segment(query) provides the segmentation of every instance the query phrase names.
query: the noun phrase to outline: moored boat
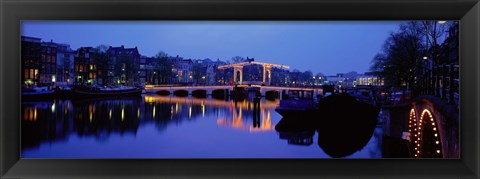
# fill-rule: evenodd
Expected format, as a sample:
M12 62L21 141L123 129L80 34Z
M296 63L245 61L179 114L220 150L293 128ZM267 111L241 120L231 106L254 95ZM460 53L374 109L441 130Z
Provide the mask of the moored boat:
M311 115L316 109L317 111L317 106L315 101L314 99L313 90L289 90L287 95L283 97L285 98L284 99L280 101L280 105L274 110L280 113L283 117L290 118L299 118Z
M21 99L24 100L41 100L53 98L55 95L55 90L50 89L47 87L35 87L31 88L26 88L22 89L21 94Z
M80 96L98 97L115 96L140 96L142 92L143 89L134 87L126 87L122 86L122 87L111 88L99 87L75 87L72 89L73 95Z
M357 86L356 88L348 89L346 91L347 94L353 97L359 101L361 101L370 104L375 105L372 91L371 87L367 86Z

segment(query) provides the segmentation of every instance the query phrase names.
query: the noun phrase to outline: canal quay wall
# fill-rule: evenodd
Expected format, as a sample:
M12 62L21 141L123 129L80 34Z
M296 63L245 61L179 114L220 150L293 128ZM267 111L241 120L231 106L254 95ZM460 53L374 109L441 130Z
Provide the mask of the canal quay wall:
M459 113L458 106L454 104L450 104L446 101L434 96L426 95L413 99L411 103L390 105L384 105L379 116L379 122L382 123L383 133L383 147L384 157L411 157L408 147L409 143L407 134L408 130L408 122L411 108L415 109L415 113L416 119L420 119L425 109L430 111L438 127L442 148L442 153L444 158L459 158ZM426 118L429 115L425 115L423 121L430 120Z
M379 116L379 121L382 125L383 132L382 141L382 154L384 158L407 158L411 157L409 146L409 141L404 139L404 133L402 132L408 131L408 121L409 109L411 108L411 104L398 104L396 105L383 105L381 109L381 113Z

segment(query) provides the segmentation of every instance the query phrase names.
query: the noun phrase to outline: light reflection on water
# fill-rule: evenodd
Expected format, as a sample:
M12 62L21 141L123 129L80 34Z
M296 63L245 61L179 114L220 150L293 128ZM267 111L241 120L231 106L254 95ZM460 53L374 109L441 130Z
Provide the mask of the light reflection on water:
M22 102L22 157L29 158L329 158L316 143L318 133L313 136L313 145L306 146L288 145L286 140L279 139L279 134L274 129L281 117L274 109L279 105L279 100L271 101L262 99L258 116L256 120L252 108L254 103L247 101L236 101L205 98L163 96L154 95L142 95L142 97L132 98L89 99L71 100L57 100L49 102ZM377 144L381 136L373 135L371 141L365 148L347 157L358 158L379 158L380 148ZM254 121L259 120L257 126Z

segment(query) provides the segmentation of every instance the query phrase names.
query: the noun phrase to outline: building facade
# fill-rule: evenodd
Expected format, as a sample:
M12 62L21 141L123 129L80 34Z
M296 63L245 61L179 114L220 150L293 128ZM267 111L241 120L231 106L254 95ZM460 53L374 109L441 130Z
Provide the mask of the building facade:
M108 78L107 80L109 84L136 85L139 85L140 79L143 74L145 74L141 72L145 70L140 70L141 60L141 56L138 51L137 47L133 48L125 48L123 45L119 47L114 47L110 46L106 53L109 57L108 62L108 67L106 71L108 74Z
M184 59L180 57L177 55L176 57L172 57L170 58L172 65L172 82L175 84L192 84L193 82L193 72L192 74L193 61L190 59Z
M355 85L366 85L379 86L383 86L384 84L384 79L380 77L378 72L364 72L366 73L362 75L358 75L356 81Z
M21 62L22 74L21 76L23 85L30 86L38 85L39 79L39 70L41 54L41 39L39 38L23 36L21 38Z
M42 42L41 45L41 55L39 67L39 86L50 86L55 85L56 79L56 70L57 48L56 44L51 41L49 42Z
M64 44L56 43L57 49L57 62L56 85L66 86L72 84L74 81L74 62L75 52L71 49L69 44Z
M97 69L95 61L95 50L91 47L81 47L75 52L74 63L74 75L75 79L74 84L79 85L90 85L97 84Z

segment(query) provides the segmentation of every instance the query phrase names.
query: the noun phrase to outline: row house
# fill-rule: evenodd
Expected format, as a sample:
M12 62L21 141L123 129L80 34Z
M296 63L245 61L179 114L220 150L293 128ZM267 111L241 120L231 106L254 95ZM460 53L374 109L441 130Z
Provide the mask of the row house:
M171 58L167 57L146 57L145 60L145 76L146 84L156 84L154 85L163 84L171 84L173 79L171 78L174 76L172 67L173 65Z
M170 58L172 65L172 72L173 76L172 78L172 82L178 84L189 84L193 83L193 75L192 71L193 61L190 59L184 59L180 57L177 55L176 57L172 57Z
M51 86L55 84L56 80L56 67L57 49L56 44L51 41L49 42L42 42L41 45L41 55L39 67L39 85L42 86Z
M156 78L156 71L153 65L156 59L157 58L151 57L145 57L145 68L144 66L145 74L145 84L158 84L158 78Z
M94 48L90 47L81 47L75 52L74 63L74 73L75 79L74 83L77 85L90 85L97 84L97 66L95 62L95 52Z
M138 83L141 79L145 79L144 68L142 71L140 68L142 63L144 65L146 64L141 62L141 56L138 51L137 47L133 48L125 48L123 45L119 47L112 47L110 46L106 53L109 56L107 68L102 70L108 74L107 84L112 84L117 83L115 84L132 85L139 85Z
M196 85L214 85L215 83L215 70L216 66L214 62L212 60L208 59L203 59L205 60L195 60L193 66L192 70L194 83Z
M57 49L57 65L56 84L58 85L62 85L64 86L72 84L74 81L74 61L75 53L76 52L71 49L69 44L64 44L56 43Z
M21 57L22 65L21 63L22 71L22 80L23 84L28 86L33 85L38 85L39 79L39 70L41 54L41 39L39 38L23 36L21 38Z

